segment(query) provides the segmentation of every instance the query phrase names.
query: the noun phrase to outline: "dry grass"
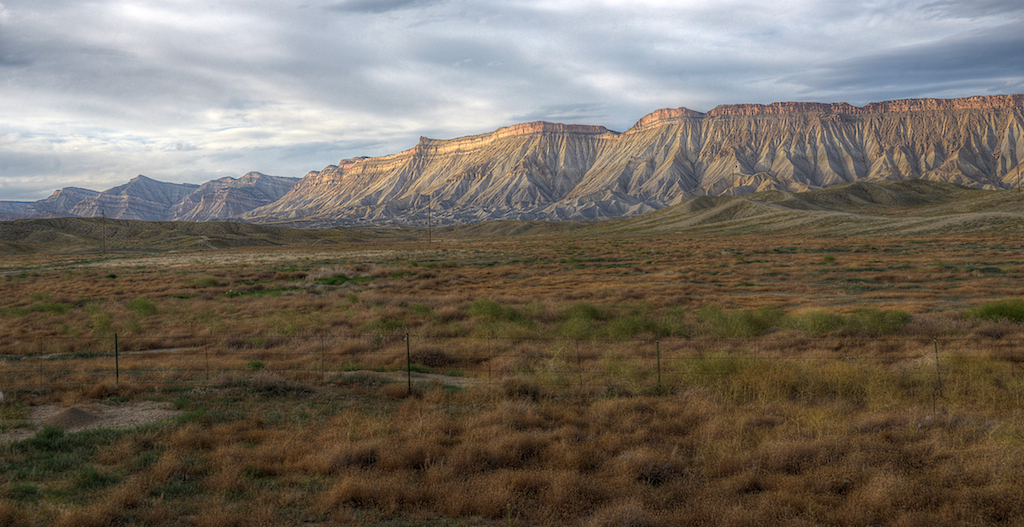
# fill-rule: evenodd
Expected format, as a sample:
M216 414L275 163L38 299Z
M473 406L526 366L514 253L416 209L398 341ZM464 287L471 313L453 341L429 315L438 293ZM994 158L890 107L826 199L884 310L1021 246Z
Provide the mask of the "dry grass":
M394 241L369 250L363 244L133 257L97 261L36 261L0 278L0 388L7 398L0 412L6 426L22 426L26 407L44 402L121 404L142 398L174 401L186 414L177 420L114 435L68 436L50 451L33 443L0 446L0 524L23 525L229 525L326 524L581 525L780 524L835 525L1012 523L1024 515L1024 420L1019 416L1024 388L1024 328L1008 318L975 316L985 305L1024 296L1024 267L1013 239L995 236L855 239L796 237L573 237L571 233L533 238L445 240L432 246ZM405 377L407 352L416 370L472 378L465 388L418 381L410 394ZM115 382L114 333L117 337L120 382Z

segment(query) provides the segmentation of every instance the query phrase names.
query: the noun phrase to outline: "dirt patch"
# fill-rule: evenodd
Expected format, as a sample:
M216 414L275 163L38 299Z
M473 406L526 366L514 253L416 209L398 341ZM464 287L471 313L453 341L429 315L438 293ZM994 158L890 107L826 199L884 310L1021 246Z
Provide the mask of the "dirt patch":
M75 431L94 428L128 429L182 413L173 409L171 403L148 401L136 403L120 405L88 404L64 408L57 404L51 404L32 407L28 421L33 425L29 427L12 429L0 435L0 442L23 440L33 436L45 426L55 425L63 428L67 431Z
M55 415L43 421L43 426L58 426L67 430L74 430L86 427L96 422L99 418L95 415L85 411L76 407L72 407L66 409Z

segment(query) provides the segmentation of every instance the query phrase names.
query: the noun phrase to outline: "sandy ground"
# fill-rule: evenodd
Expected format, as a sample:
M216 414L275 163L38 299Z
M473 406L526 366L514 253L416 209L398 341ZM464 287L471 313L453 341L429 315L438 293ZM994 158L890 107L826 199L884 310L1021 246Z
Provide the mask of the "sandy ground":
M89 403L65 408L58 404L50 404L32 407L30 418L34 428L16 428L0 435L0 442L16 441L32 437L46 425L58 425L69 431L74 431L99 427L119 429L131 428L182 413L173 409L171 403L143 401L135 403L115 406L97 403Z

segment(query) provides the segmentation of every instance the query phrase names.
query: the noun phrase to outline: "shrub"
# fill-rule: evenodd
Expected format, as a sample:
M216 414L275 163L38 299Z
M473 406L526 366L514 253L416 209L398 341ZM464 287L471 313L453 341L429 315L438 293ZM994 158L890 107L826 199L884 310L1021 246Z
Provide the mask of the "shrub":
M595 320L604 320L608 318L606 311L600 309L592 304L585 302L578 302L563 310L561 319L566 320L572 319Z
M642 333L659 334L660 330L659 324L655 321L643 315L636 314L616 318L608 322L606 329L608 336L614 339L618 339L623 340L632 338Z
M202 276L204 277L197 278L194 283L195 287L202 288L216 287L221 285L219 281L215 277L211 276Z
M708 307L700 309L697 313L698 318L709 325L712 333L716 336L724 338L748 338L763 335L783 321L783 312L775 307L767 306L754 310L741 310L728 312L716 307Z
M574 317L566 320L559 326L559 333L566 338L577 340L585 340L597 337L597 330L591 319L579 317Z
M142 297L138 297L128 302L128 307L131 311L140 316L148 316L157 314L158 310L156 306L150 301Z
M8 488L5 494L10 499L18 501L25 501L34 503L38 501L41 495L39 488L35 485L24 483L15 483Z
M872 308L862 308L855 311L851 318L851 329L857 332L863 333L874 336L892 334L902 329L914 318L909 313L897 310L889 311L884 311Z
M361 325L361 329L365 332L370 333L392 333L407 329L407 325L402 321L396 318L390 317L381 317Z
M511 306L504 306L493 300L484 298L480 298L473 303L469 308L469 312L471 316L482 319L487 322L495 322L504 321L516 323L527 323L531 321L519 310Z
M71 304L60 302L36 302L30 306L30 311L58 314L66 314L72 311L73 307Z
M788 325L811 336L819 336L839 331L845 328L849 322L841 315L823 310L812 310L795 315L789 318Z
M966 317L991 320L996 322L1007 320L1016 323L1024 322L1024 300L1020 299L1005 299L1002 300L970 308L965 312Z
M342 285L349 282L356 283L365 283L373 281L373 277L365 276L358 276L350 277L340 274L331 277L315 279L315 283L323 285L331 285L333 286Z

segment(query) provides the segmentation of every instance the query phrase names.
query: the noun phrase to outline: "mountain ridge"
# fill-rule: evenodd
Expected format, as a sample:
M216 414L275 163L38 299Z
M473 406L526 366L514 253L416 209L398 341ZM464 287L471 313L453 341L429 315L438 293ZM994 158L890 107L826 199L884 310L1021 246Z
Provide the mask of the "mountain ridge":
M496 219L529 220L566 220L641 214L703 195L742 195L765 190L804 191L861 180L878 181L919 178L988 189L1009 188L1020 175L1019 153L1024 151L1024 94L943 99L910 99L855 106L845 103L775 103L767 105L724 105L703 113L683 108L655 110L622 134L599 127L584 127L538 122L502 128L490 133L447 140L422 138L414 148L388 156L350 159L310 173L279 201L243 215L243 220L316 226L425 222L428 213L434 223L453 224Z
M1020 193L1013 191L982 191L946 183L921 180L878 182L861 181L802 193L767 191L745 196L699 196L639 217L611 219L595 222L552 222L496 221L434 228L434 240L444 238L537 235L571 230L574 236L647 235L686 232L699 236L790 232L819 237L842 236L898 236L924 234L989 234L993 232L1020 232L1024 227ZM278 226L228 222L153 222L90 218L51 218L22 220L0 223L0 254L20 254L41 252L96 253L104 245L113 252L203 250L248 246L317 245L381 239L400 239L412 242L426 242L426 228L386 228L336 227L320 229L297 229Z
M984 189L1006 189L1019 184L1024 143L1024 94L937 99L907 99L872 103L859 107L847 103L791 102L722 105L703 113L682 107L654 110L621 134L601 126L536 121L502 127L490 132L451 139L420 138L413 148L385 156L348 158L297 178L276 178L253 172L240 179L224 178L199 185L164 184L141 176L105 192L61 190L46 200L0 212L0 219L30 216L88 215L155 220L220 221L227 219L308 227L343 225L394 225L459 224L490 220L566 220L634 216L675 205L695 197L745 195L763 191L802 192L858 181L931 180ZM264 187L243 181L250 177Z

